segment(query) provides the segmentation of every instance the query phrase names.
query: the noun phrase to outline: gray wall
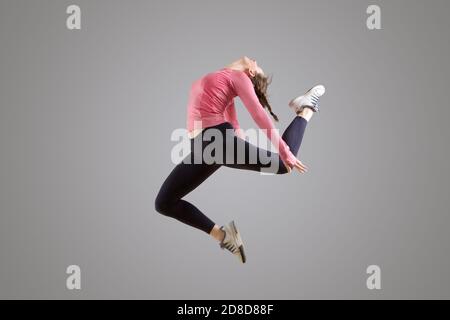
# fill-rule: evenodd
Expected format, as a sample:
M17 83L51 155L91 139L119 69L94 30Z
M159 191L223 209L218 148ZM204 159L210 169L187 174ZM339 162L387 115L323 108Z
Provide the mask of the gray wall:
M259 1L212 1L0 0L0 298L178 298L296 299L307 298L450 298L449 211L450 170L448 105L450 4L447 0L419 1ZM305 175L269 176L223 168L187 197L220 225L235 218L247 245L248 263L242 266L203 233L157 214L153 206L154 196L174 165L170 160L172 130L184 127L189 86L193 80L244 55L256 58L265 71L274 74L270 97L283 129L293 117L286 103L316 83L326 84L327 92L320 104L323 111L310 122L299 157L311 170ZM82 30L69 32L66 27L66 7L74 3L82 7ZM382 6L382 30L370 31L366 28L366 9L370 3ZM66 267L74 263L82 268L82 290L66 290ZM382 291L366 289L367 265L378 264L382 271ZM240 101L236 105L242 126L248 128L255 126Z

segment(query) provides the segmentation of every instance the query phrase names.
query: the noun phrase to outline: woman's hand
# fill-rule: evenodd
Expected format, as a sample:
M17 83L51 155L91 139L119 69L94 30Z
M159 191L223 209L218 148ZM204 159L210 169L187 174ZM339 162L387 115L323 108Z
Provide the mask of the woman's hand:
M299 160L297 159L295 164L294 167L295 168L301 173L306 173L308 168Z
M291 173L294 168L298 170L301 173L306 173L308 169L300 160L296 159L295 158L295 162L293 166L292 167L284 162L286 169L287 167L288 173Z

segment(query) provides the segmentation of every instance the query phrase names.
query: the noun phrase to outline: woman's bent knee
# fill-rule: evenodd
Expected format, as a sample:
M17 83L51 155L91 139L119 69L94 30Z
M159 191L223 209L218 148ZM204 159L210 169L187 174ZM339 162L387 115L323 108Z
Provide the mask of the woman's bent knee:
M170 206L171 202L166 198L159 193L156 198L154 203L155 209L157 212L161 214L166 216L170 216Z

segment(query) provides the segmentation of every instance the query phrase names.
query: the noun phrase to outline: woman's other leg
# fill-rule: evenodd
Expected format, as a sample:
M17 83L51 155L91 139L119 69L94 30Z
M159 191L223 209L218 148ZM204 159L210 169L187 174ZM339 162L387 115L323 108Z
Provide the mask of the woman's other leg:
M177 165L166 179L161 188L155 200L155 207L156 211L162 214L176 219L186 224L210 234L216 226L215 223L192 204L181 199L196 188L211 175L220 168L220 164L207 164L203 163L199 164L187 163L183 162Z

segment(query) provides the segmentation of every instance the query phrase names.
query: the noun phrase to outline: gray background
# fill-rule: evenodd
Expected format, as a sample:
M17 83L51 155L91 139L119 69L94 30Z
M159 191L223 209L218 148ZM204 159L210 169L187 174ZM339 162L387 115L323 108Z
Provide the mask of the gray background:
M256 299L349 298L450 298L449 212L450 202L449 106L448 102L450 1L417 1L193 1L46 1L0 0L0 298L173 298L252 298ZM327 85L327 93L320 103L323 111L309 124L299 158L311 168L307 175L269 176L223 168L187 197L220 225L235 218L247 244L248 263L242 266L203 233L155 213L153 200L160 186L174 165L170 162L171 131L185 126L186 104L191 82L206 73L222 67L243 55L254 56L265 70L275 76L270 90L273 107L280 118L279 129L285 128L293 116L286 103L318 82ZM66 7L74 2L82 8L82 31L66 30ZM366 9L369 4L382 5L382 31L369 31L366 27ZM67 265L76 264L82 268L82 291L68 291L65 286ZM382 269L382 290L367 290L365 268L374 263ZM256 127L238 99L238 113L243 128Z

